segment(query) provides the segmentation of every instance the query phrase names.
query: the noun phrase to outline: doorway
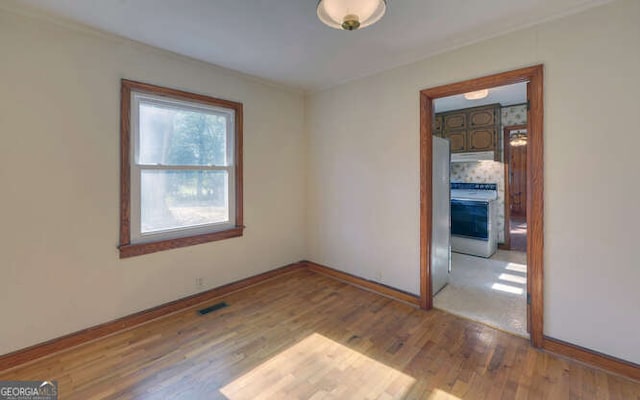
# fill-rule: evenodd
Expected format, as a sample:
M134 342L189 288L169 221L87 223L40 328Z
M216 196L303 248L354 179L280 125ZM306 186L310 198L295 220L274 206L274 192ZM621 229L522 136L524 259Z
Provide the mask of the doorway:
M518 156L509 147L524 140L517 131L513 131L513 140L503 138L503 126L519 123L526 129L527 107L527 87L525 82L490 88L473 94L456 95L433 100L435 113L432 181L433 205L432 252L431 267L433 302L435 308L523 337L529 338L527 327L526 294L527 267L526 262L526 240L520 248L509 248L510 229L515 229L514 242L526 237L517 231L518 223L509 224L510 207L518 204L514 201L509 202L509 156ZM446 162L446 169L439 168L442 159Z
M500 86L523 82L527 82L528 115L527 122L528 143L526 153L527 164L526 181L527 192L526 211L530 221L527 225L527 263L530 277L527 281L527 309L529 317L530 335L531 342L534 347L541 347L543 343L543 215L543 139L542 131L543 115L542 81L543 67L539 65L423 90L420 93L420 229L420 304L423 309L431 309L433 305L432 274L431 267L432 199L432 171L434 116L433 103L435 99Z

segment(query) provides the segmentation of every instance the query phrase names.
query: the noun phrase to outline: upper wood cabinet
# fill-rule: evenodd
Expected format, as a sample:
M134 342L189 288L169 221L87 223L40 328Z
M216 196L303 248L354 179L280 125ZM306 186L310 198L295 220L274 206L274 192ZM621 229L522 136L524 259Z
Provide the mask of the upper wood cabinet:
M482 128L471 129L467 131L467 142L466 151L472 152L481 151L490 151L495 150L496 146L495 139L496 141L496 128L489 126Z
M470 123L470 128L481 126L495 125L497 117L495 107L492 106L491 108L482 108L473 110L468 112Z
M450 140L450 148L451 152L464 152L466 148L467 137L465 130L449 132L446 137Z
M443 115L443 127L445 131L464 129L467 127L466 121L467 115L464 113L452 113Z
M494 104L490 105L477 107L435 114L434 125L434 134L443 137L450 139L452 153L490 151L494 151L496 159L499 157L498 146L498 136L500 125L501 108L500 104Z

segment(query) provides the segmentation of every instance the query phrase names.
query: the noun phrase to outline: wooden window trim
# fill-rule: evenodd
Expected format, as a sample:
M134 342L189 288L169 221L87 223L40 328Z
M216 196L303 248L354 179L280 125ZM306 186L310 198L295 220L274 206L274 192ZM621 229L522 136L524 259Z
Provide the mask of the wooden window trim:
M244 228L243 217L243 105L240 103L174 89L167 88L140 82L121 79L120 164L120 235L119 246L120 258L124 258L177 248L242 236ZM141 243L132 244L130 224L131 219L131 177L130 154L131 139L130 122L131 96L132 91L205 104L234 110L235 114L234 150L235 156L235 227L220 231L177 238Z

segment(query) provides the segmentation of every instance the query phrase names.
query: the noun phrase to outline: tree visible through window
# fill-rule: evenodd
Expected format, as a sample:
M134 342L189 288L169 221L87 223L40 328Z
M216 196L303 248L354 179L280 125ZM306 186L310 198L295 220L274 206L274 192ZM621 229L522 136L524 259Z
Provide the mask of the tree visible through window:
M242 111L241 104L130 81L122 81L122 141L123 169L121 227L121 257L128 256L242 235L241 143Z

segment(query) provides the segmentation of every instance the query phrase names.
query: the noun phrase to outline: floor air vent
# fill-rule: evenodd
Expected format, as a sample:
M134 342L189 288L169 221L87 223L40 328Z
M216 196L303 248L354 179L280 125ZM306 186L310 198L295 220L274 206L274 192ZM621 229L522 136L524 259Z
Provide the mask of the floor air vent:
M228 304L224 302L221 302L205 308L198 310L199 315L204 315L218 310L224 308L228 306Z

